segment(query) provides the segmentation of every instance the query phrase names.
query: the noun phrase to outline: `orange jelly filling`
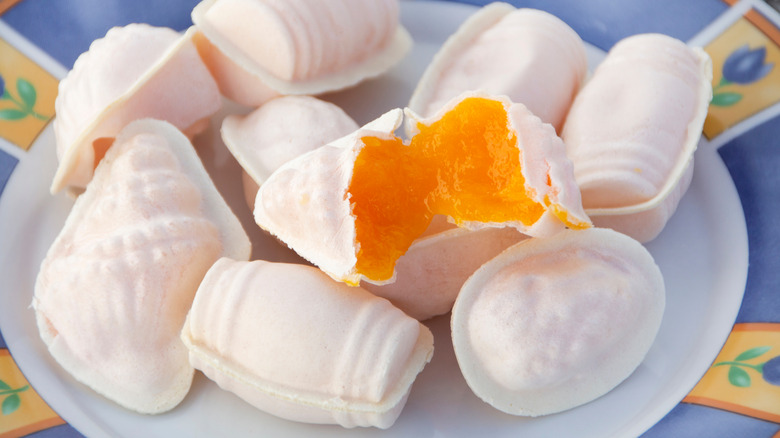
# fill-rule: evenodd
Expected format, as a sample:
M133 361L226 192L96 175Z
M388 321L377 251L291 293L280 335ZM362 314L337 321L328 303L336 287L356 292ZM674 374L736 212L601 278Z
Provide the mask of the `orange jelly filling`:
M428 126L419 124L420 132L406 145L399 139L362 138L364 145L355 162L349 192L356 224L356 239L359 243L356 270L370 279L380 281L392 278L395 262L427 227L435 214L449 215L459 223L470 221L487 222L518 221L528 225L535 223L544 212L544 206L528 198L525 192L515 134L509 129L506 110L501 102L483 98L472 97L464 100L437 121Z

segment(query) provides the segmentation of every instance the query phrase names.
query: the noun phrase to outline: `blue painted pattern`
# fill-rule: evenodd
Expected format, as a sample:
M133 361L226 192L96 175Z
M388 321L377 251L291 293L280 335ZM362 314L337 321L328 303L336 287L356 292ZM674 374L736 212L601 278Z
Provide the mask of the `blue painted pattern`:
M163 1L149 0L71 0L67 1L51 0L22 1L1 17L17 31L69 69L78 56L87 50L92 41L105 35L109 28L136 22L146 23L157 26L166 26L178 30L184 30L193 24L189 13L199 0L167 0Z
M651 1L637 0L616 1L612 0L559 0L555 1L543 0L509 0L508 2L518 7L529 7L548 11L566 22L586 41L604 50L611 48L618 40L634 34L655 32L667 34L684 41L688 40L714 20L718 16L729 8L722 0L655 0ZM459 2L483 6L492 2L489 0L463 0Z
M134 22L141 22L183 30L191 25L190 11L199 0L169 0L162 2L151 0L135 0L131 2L119 0L72 0L65 2L54 0L23 1L11 9L2 18L27 38L53 56L69 69L80 53L86 51L92 41L103 36L112 25L122 25ZM587 41L605 50L622 38L636 33L657 32L668 34L683 40L689 39L729 7L722 0L656 0L652 1L636 0L616 1L608 0L560 0L552 2L543 0L512 0L508 2L520 7L530 7L549 11L568 23ZM492 2L488 0L460 0L459 2L482 6Z
M744 300L736 322L780 322L780 311L777 307L777 293L780 289L780 244L780 218L777 214L777 206L780 201L780 115L725 144L719 151L733 179L741 200L748 231L749 257L748 275Z
M774 423L756 419L730 412L686 403L681 403L652 428L640 437L645 438L694 438L709 437L726 438L771 437L780 430L780 426Z
M85 436L76 430L76 429L69 425L65 424L40 431L26 436L28 438L81 438Z
M0 194L1 196L9 179L14 169L18 162L18 159L0 149Z

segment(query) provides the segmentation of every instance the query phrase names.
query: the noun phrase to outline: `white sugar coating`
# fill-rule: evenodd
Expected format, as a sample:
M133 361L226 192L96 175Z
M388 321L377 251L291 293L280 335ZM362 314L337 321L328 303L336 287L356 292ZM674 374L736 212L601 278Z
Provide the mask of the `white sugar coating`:
M60 86L64 95L58 102L58 117L55 123L58 136L72 141L110 104L121 97L150 68L161 59L163 55L179 37L172 29L133 24L126 27L115 27L109 30L104 37L93 41L88 51L79 56L70 72L61 82ZM77 113L66 111L69 89L81 83L88 84L92 82L82 78L86 74L106 83L99 92L82 93L92 98L92 105ZM71 145L67 142L57 142L57 157L61 159L65 151ZM116 47L122 47L137 54L133 62L128 62L125 53ZM142 45L147 50L138 50ZM118 65L124 67L117 70ZM80 99L87 97L82 95Z
M208 52L207 62L227 97L247 105L258 105L276 92L280 94L317 94L351 86L367 78L379 75L397 63L408 51L412 44L410 35L399 23L399 0L330 0L326 2L315 0L204 0L193 9L192 19L206 39L199 42L202 52Z
M408 105L412 110L425 116L430 116L449 100L466 91L478 90L497 95L507 95L513 102L522 103L545 122L560 130L572 101L584 80L587 72L587 62L584 45L577 33L561 20L546 12L527 8L518 9L506 3L495 2L482 8L463 23L456 33L450 36L424 72Z
M624 327L639 316L643 304L620 292L630 287L625 277L603 274L616 268L613 262L596 253L585 250L574 259L566 253L525 258L522 267L510 266L498 272L493 280L484 285L484 292L474 304L468 325L473 327L470 341L478 357L491 359L482 362L491 377L511 391L540 388L567 380L575 373L601 358L603 345L610 346L620 334L610 327ZM580 258L592 258L589 263L582 263Z
M543 122L522 104L513 103L507 110L510 127L518 137L517 143L520 155L526 190L531 198L537 202L548 207L543 216L533 226L521 231L531 236L539 237L551 235L560 230L564 221L578 227L590 226L590 219L583 209L580 191L573 177L573 166L566 154L565 146L560 138L556 134L552 126ZM557 216L553 210L558 210L564 218Z
M73 68L60 83L55 108L57 114L54 124L59 164L51 189L54 193L65 187L77 191L82 190L92 177L97 155L92 144L97 141L111 141L129 122L144 118L154 118L167 121L188 134L195 134L204 128L202 121L216 112L222 104L217 86L192 43L192 29L182 36L170 29L140 24L111 28L104 37L93 42L88 51L80 55Z
M595 220L601 226L613 226L643 242L651 240L660 232L688 187L693 173L693 154L697 147L712 92L711 86L712 68L708 55L700 49L690 47L678 40L661 34L641 34L621 40L612 49L574 101L561 135L574 166L575 176L582 192L582 201L587 212L594 217L605 217L606 221ZM642 212L642 217L629 217Z
M231 115L224 119L221 131L222 138L225 144L251 179L245 182L244 187L249 204L252 209L258 188L278 167L294 158L347 135L358 129L358 125L340 108L334 104L309 96L283 96L271 100L245 116Z
M345 68L351 63L360 62L388 43L398 24L399 6L397 1L383 0L368 2L356 0L332 0L328 2L305 0L265 1L231 0L220 0L209 7L203 17L205 22L214 29L218 29L225 38L255 63L280 79L289 81L306 79Z
M33 302L40 334L56 361L78 380L121 406L143 413L160 413L175 407L188 392L194 371L188 362L186 349L179 339L179 333L199 283L213 262L223 255L249 258L249 241L238 221L217 192L188 140L173 126L165 122L144 120L133 123L119 133L116 143L107 153L84 192L77 200L62 230L48 251L36 280Z
M512 247L480 268L464 285L455 303L452 318L453 343L459 365L471 389L486 402L507 413L528 416L546 415L579 406L603 395L629 376L641 362L652 344L661 322L665 300L663 278L649 253L636 241L612 230L595 228L586 230L567 230L547 239L529 239Z
M225 389L235 393L257 408L287 419L312 423L339 424L344 427L367 426L386 428L393 424L403 408L414 380L433 354L433 339L429 330L384 300L359 289L335 282L319 270L309 266L258 261L240 262L222 258L210 269L199 289L182 333L182 338L189 348L191 363Z

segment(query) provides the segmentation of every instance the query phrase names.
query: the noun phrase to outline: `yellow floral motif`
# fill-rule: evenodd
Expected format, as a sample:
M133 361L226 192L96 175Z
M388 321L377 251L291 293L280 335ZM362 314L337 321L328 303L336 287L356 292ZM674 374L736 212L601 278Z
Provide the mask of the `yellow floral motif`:
M713 98L703 130L705 137L712 139L727 129L780 101L780 69L780 48L776 39L778 31L775 27L755 11L751 11L732 25L705 47L713 62Z
M29 148L54 115L54 103L57 94L58 80L4 40L0 39L0 137L25 150Z
M35 111L35 107L37 100L37 92L33 84L21 77L17 79L16 86L16 97L7 87L1 74L0 76L0 99L7 100L17 107L15 108L6 108L0 109L0 120L19 120L28 117L34 117L42 120L46 120L50 118L42 115Z
M780 423L780 387L778 377L780 369L777 357L780 353L780 324L763 323L736 324L723 348L711 367L685 399L684 401L718 408L766 420Z
M0 438L20 437L61 424L65 423L40 397L31 387L19 369L7 349L0 349L0 388Z

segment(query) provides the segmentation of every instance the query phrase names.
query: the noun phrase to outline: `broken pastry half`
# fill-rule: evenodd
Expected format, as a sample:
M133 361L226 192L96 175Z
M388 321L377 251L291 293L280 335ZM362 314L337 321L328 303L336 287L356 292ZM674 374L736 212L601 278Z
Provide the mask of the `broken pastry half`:
M362 0L290 0L284 1L262 0L204 0L192 10L192 19L199 31L196 40L199 50L225 96L244 105L258 106L277 95L304 94L312 95L349 87L361 81L381 74L396 64L410 49L413 40L399 22L400 9L398 0L374 0L369 2Z
M431 116L451 99L466 91L481 90L494 95L505 95L514 102L523 104L543 121L552 124L559 133L571 103L587 75L587 60L584 44L576 32L560 19L544 11L526 8L518 9L509 4L496 2L482 8L466 20L454 34L450 36L425 70L410 100L409 108L423 116Z
M249 240L239 222L215 188L188 139L172 125L162 121L142 120L130 124L118 134L115 143L98 166L84 193L78 197L61 231L46 254L37 277L32 305L34 309L40 334L53 358L73 377L114 402L131 410L149 414L164 412L176 406L188 392L193 374L186 348L178 336L196 290L206 272L220 256L247 260L251 251Z
M395 262L426 229L435 214L447 215L460 226L471 229L511 226L526 234L540 236L552 235L566 227L585 228L591 225L581 206L580 196L563 144L550 125L544 124L521 104L514 104L504 98L475 93L467 93L453 100L434 117L422 120L408 112L413 137L406 143L392 133L400 122L400 110L389 112L376 121L337 141L296 158L278 169L258 190L254 212L256 223L335 279L355 285L362 279L379 284L392 282ZM379 123L383 119L395 123Z
M311 96L281 96L267 102L247 115L231 115L226 117L222 123L221 134L224 143L243 169L242 180L247 204L253 209L255 198L259 187L278 167L296 157L353 132L360 127L341 108L334 104Z
M566 230L549 238L529 239L514 246L481 267L464 285L453 307L451 323L453 345L458 364L470 388L485 402L506 413L524 416L540 416L570 409L602 396L628 377L641 363L652 344L659 329L664 309L665 291L662 275L649 252L636 240L610 229L591 228L586 230Z
M652 240L662 231L690 184L694 168L694 157L712 94L711 82L712 68L709 56L699 48L693 48L674 38L659 34L640 34L622 40L613 47L574 101L561 135L574 166L575 177L581 189L583 205L597 226L613 228L644 242Z
M407 314L419 320L423 320L449 312L462 284L480 265L524 237L520 232L510 228L489 228L473 231L456 227L440 215L435 217L422 236L415 240L405 255L400 258L396 266L397 279L394 283L381 286L365 283L363 287L378 296L388 299ZM248 205L253 208L259 186L279 167L294 158L353 132L358 128L357 124L336 105L310 96L283 96L271 100L246 116L233 115L226 118L222 126L222 139L243 168L244 191ZM391 123L384 129L392 130L397 124Z
M222 258L210 269L198 290L181 335L188 348L191 363L222 388L234 393L257 408L280 417L301 422L339 425L349 428L358 426L389 427L394 423L404 406L416 376L431 359L433 352L433 336L427 328L384 300L358 288L352 288L334 281L314 267L261 261L244 262Z
M221 99L217 85L201 59L192 41L193 28L182 35L169 28L155 27L144 24L131 24L110 29L104 37L93 42L88 51L80 55L72 69L60 83L55 106L57 116L54 121L54 127L59 165L51 186L52 194L64 188L77 193L82 191L92 177L94 169L112 143L116 134L129 123L137 119L150 118L168 121L188 135L194 135L206 128L209 117L220 109Z

